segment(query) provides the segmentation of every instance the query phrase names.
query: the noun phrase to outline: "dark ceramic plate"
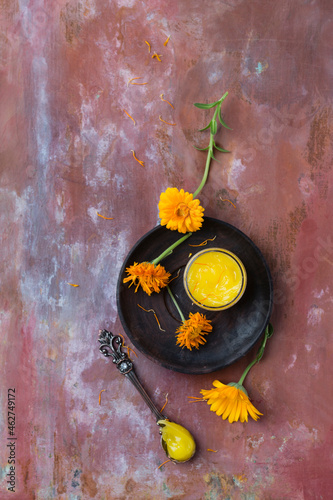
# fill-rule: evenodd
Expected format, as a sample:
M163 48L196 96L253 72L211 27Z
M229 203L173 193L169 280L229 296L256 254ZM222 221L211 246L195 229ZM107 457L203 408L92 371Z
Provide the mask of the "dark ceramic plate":
M273 294L272 281L269 269L262 254L253 242L243 233L231 225L216 219L205 217L202 228L174 250L172 254L160 262L174 277L180 268L179 277L172 281L170 286L186 318L190 312L201 312L212 321L213 331L206 336L207 342L197 350L183 349L176 345L175 332L180 324L180 319L166 289L148 296L141 288L134 294L134 286L128 287L128 283L124 285L125 268L136 262L151 261L182 236L177 232L168 230L164 227L158 226L142 237L133 247L126 258L119 276L117 290L117 303L120 319L125 331L135 347L150 359L169 369L184 373L197 374L209 373L230 365L243 356L253 347L264 331L271 315ZM183 287L183 272L190 255L208 247L219 247L227 249L236 254L244 264L247 274L247 285L245 293L238 303L229 309L217 312L206 311L192 304ZM202 247L190 247L214 236L215 240ZM164 331L160 330L153 312L145 312L137 304L148 310L153 308Z

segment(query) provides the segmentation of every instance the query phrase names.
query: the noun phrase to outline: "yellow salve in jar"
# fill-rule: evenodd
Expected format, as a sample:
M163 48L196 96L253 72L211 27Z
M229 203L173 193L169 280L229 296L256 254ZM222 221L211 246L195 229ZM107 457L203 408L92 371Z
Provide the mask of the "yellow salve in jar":
M197 305L208 310L222 310L230 307L236 303L241 297L245 291L247 279L245 267L237 256L228 250L217 248L213 248L204 250L193 256L186 266L184 276L184 284L186 292L192 301Z

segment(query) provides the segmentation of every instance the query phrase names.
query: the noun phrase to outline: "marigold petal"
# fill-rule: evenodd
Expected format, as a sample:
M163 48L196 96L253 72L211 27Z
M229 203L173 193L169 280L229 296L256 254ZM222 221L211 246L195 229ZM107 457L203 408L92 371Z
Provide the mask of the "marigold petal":
M229 423L233 423L236 419L235 417L237 409L238 401L234 402L234 403L229 415Z
M235 387L231 386L227 386L226 390L225 388L226 395L229 399L234 400L239 397L239 390Z
M219 400L215 400L211 406L211 410L215 412L217 411L217 410L220 406L220 402Z
M263 414L261 413L250 403L247 408L248 411L250 415L254 420L258 420L260 417L258 416Z
M224 420L229 417L230 414L234 405L234 402L231 400L229 400L228 404L225 410L222 415L222 417Z
M217 415L220 416L223 414L228 404L229 403L227 399L226 399L221 402L220 406L216 412Z
M216 387L223 388L221 387L225 387L225 385L219 381L217 380L215 380L212 385Z
M246 406L245 404L241 402L241 406L240 419L241 422L248 421L247 411Z
M237 404L237 408L235 414L235 421L238 421L240 416L241 408L241 401L238 401Z

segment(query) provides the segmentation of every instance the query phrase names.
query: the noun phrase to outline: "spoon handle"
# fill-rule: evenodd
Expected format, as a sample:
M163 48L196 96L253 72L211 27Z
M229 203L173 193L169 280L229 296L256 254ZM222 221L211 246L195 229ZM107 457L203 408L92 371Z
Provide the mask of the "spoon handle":
M106 330L101 330L99 336L100 345L99 349L102 354L107 357L111 356L119 371L129 379L140 394L158 421L166 419L166 418L156 407L141 384L135 373L133 363L126 353L122 352L123 340L119 335L114 335L110 332Z

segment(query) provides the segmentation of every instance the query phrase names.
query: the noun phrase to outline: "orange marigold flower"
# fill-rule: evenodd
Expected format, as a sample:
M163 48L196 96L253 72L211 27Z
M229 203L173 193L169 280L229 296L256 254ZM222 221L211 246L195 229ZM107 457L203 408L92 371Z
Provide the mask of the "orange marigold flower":
M199 230L202 225L204 208L200 205L200 201L197 199L193 199L193 194L186 192L182 189L180 191L176 188L167 188L166 191L161 193L159 204L159 216L161 219L161 226L165 225L169 230L177 230L181 233L192 232Z
M262 415L252 404L249 399L246 389L241 384L233 383L226 385L217 380L216 379L213 383L214 388L210 390L201 390L201 394L203 395L203 399L207 400L207 404L211 406L210 410L215 412L218 416L222 416L223 420L228 419L230 423L240 420L241 422L248 421L248 413L255 421L259 419L259 415Z
M171 274L165 270L165 268L159 264L155 266L153 263L146 262L140 263L135 263L127 268L126 269L127 277L123 279L123 283L131 282L129 286L133 284L136 286L135 291L136 293L140 285L146 293L150 296L152 292L160 292L160 289L167 286Z
M206 319L206 316L198 312L194 314L190 313L188 320L183 321L182 325L176 330L177 336L177 344L184 348L185 347L191 350L193 346L198 349L200 344L204 344L207 340L202 336L207 334L212 331L211 321Z

